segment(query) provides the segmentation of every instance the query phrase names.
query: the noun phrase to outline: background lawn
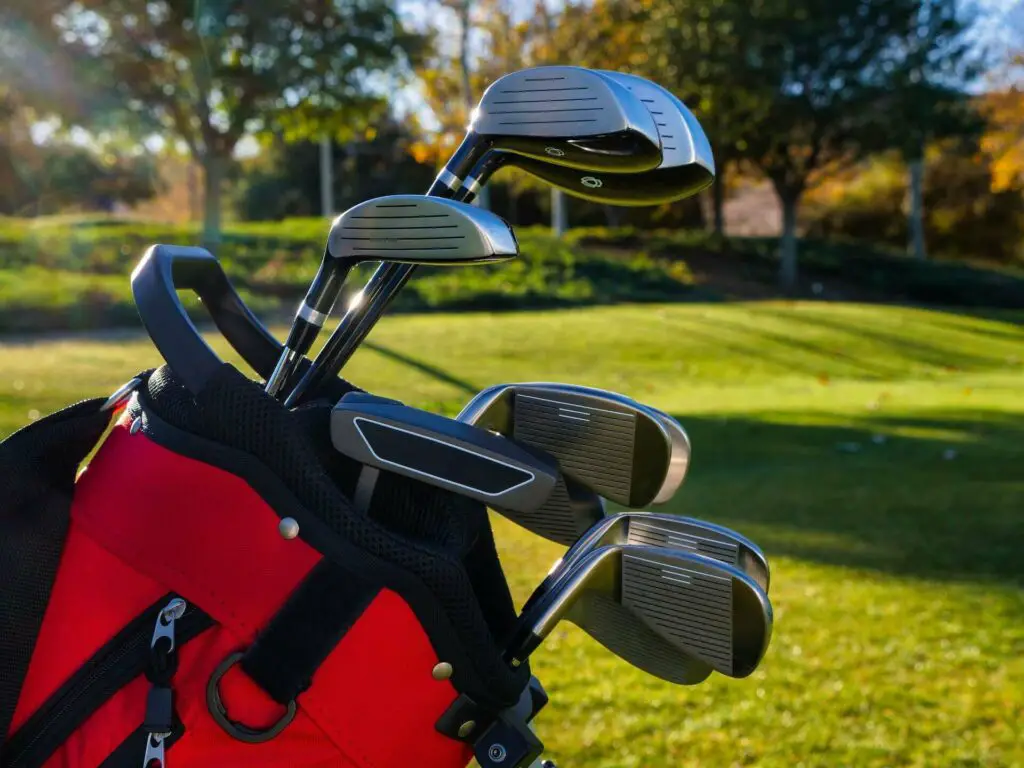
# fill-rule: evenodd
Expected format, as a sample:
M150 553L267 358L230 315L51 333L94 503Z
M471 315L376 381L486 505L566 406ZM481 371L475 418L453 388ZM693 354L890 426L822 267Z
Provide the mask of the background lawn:
M623 306L526 313L407 316L385 319L346 372L363 387L453 415L475 391L499 381L553 379L617 389L670 411L688 428L695 448L691 475L668 509L732 526L760 543L771 559L776 631L765 664L747 681L715 677L695 688L673 687L636 672L571 626L559 628L533 660L553 700L537 724L553 758L564 768L773 766L1024 766L1024 343L1024 314L959 314L864 305L766 302L762 303ZM107 394L134 373L160 361L144 336L113 333L106 337L0 342L0 435L78 398ZM503 562L517 598L523 600L561 550L495 517Z

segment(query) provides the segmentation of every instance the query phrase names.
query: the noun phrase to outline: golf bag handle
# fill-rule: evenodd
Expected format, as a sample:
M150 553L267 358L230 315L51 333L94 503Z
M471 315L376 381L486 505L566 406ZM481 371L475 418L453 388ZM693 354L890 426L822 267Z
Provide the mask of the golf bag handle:
M271 374L283 347L247 307L232 285L218 260L204 248L156 244L149 248L132 274L131 281L134 300L145 328L166 362L191 392L198 393L223 363L217 355L206 343L188 315L177 293L178 289L189 289L195 292L209 311L215 324L234 349L265 379Z

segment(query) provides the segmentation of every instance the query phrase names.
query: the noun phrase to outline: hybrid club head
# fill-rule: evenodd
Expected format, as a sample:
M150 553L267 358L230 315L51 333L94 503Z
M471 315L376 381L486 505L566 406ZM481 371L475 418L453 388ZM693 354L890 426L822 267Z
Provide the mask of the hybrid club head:
M466 175L486 153L500 151L580 170L641 171L657 167L663 157L656 123L640 99L619 83L586 68L571 66L543 66L510 73L498 79L487 88L472 115L467 136L438 179L452 194L458 189Z
M471 200L491 175L504 165L516 167L574 196L600 203L624 206L643 206L663 204L691 197L710 185L715 180L715 166L712 150L705 133L695 116L679 99L666 89L644 78L619 72L601 71L601 75L630 90L645 104L655 121L663 154L661 163L656 168L625 174L611 170L589 168L582 170L553 163L546 158L519 156L508 153L494 153L480 160L464 183L464 190L456 199Z
M544 450L556 458L564 474L614 502L633 508L649 505L660 495L672 471L673 438L660 416L644 406L623 396L587 388L569 389L536 384L506 384L484 390L464 408L458 419L499 433Z
M527 608L541 598L565 572L594 550L614 544L644 545L698 554L732 566L746 574L767 594L769 590L770 571L767 559L763 552L755 543L731 529L702 520L674 515L631 511L608 516L598 522L575 542L551 570L526 603Z
M332 223L323 260L297 313L278 364L266 385L266 391L274 396L281 392L302 356L308 352L331 310L349 273L360 262L371 260L404 265L461 266L508 260L518 254L518 244L512 228L500 217L488 211L450 200L419 195L392 195L363 202L340 214Z
M558 477L558 465L543 456L486 431L432 413L382 399L374 402L360 393L351 399L344 396L332 410L330 427L332 442L336 450L368 467L394 472L483 502L500 510L531 511L546 502L555 487ZM368 508L375 476L372 472L357 488L357 507Z
M615 544L594 550L574 565L539 602L522 614L506 655L515 664L522 661L544 640L560 620L567 619L589 632L588 626L600 621L600 613L591 608L595 594L628 610L640 624L646 626L696 664L705 665L729 677L741 678L750 675L761 661L769 643L772 629L772 608L764 591L749 577L732 567L700 555L641 545Z

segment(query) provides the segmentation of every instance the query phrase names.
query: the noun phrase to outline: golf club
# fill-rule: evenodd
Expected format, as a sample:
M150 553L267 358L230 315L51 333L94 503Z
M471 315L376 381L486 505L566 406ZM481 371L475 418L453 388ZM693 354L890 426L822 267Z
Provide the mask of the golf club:
M550 158L536 158L504 152L493 152L481 159L464 181L456 199L471 202L493 174L506 165L518 168L571 195L599 203L626 206L656 205L688 198L709 186L715 179L715 168L712 150L705 133L694 115L681 101L665 88L638 76L618 72L600 71L602 75L629 89L641 99L655 120L663 150L662 162L657 168L629 173L605 172L588 169L584 171L550 162Z
M361 463L371 471L364 470L357 485L354 501L358 509L368 508L379 469L391 471L483 502L495 508L527 513L542 505L552 493L559 475L557 464L538 453L486 431L442 416L362 393L356 393L356 398L343 397L332 410L330 426L332 443L339 452Z
M615 544L595 549L569 568L548 593L522 614L506 653L507 660L516 666L529 656L564 618L588 631L600 615L590 607L595 595L621 606L688 658L730 677L744 678L755 670L769 644L772 627L772 610L766 594L753 580L735 568L700 555L641 545Z
M454 197L467 173L490 152L505 151L536 158L548 158L554 163L581 170L635 172L656 168L663 157L655 119L637 96L619 84L596 72L579 67L551 66L523 70L503 76L489 86L475 110L466 137L427 192L428 196ZM349 309L316 359L285 400L287 408L300 404L308 392L339 372L416 268L412 265L382 264L363 288L363 301Z
M670 500L674 495L685 478L689 467L691 452L691 443L685 430L677 420L663 411L650 405L644 405L660 417L672 440L672 449L670 467L666 480L652 504L661 504ZM531 382L514 385L496 385L485 390L476 396L483 405L475 406L471 403L462 410L468 419L479 407L484 407L488 398L493 397L495 392L506 386L529 386L618 400L627 406L635 405L636 401L622 394L577 384L544 382ZM585 531L579 530L578 535Z
M735 531L706 521L680 516L646 512L625 512L605 517L577 540L554 566L525 604L524 611L537 602L558 580L561 576L593 550L613 544L635 544L696 553L730 565L747 574L766 594L769 590L770 574L768 562L762 550L753 542Z
M544 450L556 458L566 476L575 479L611 501L633 508L649 505L658 497L667 483L677 487L678 483L671 473L680 473L680 462L673 463L674 441L661 416L644 406L623 396L594 389L549 387L544 384L507 384L488 388L472 399L458 416L458 420L491 430Z
M342 213L332 223L323 260L295 317L280 358L265 387L266 393L276 396L282 392L302 357L307 354L329 314L351 270L362 261L375 260L393 264L447 266L482 264L509 259L518 254L518 245L511 227L496 214L450 200L416 195L392 195L363 202Z

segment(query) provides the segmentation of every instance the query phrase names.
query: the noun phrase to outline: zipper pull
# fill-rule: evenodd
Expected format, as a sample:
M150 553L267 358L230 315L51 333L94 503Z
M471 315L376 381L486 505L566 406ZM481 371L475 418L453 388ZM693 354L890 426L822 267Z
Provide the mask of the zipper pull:
M165 764L165 753L164 740L168 734L147 734L147 744L142 768L164 768Z
M176 597L169 601L157 616L151 642L150 660L146 676L152 684L148 694L143 728L147 737L143 768L165 768L165 740L172 733L174 717L173 692L171 681L177 666L175 634L175 624L184 614L187 608L187 601ZM165 638L168 643L160 643Z
M181 598L174 598L161 610L156 622L151 642L151 649L155 649L158 641L162 638L168 638L170 645L164 653L171 654L175 648L175 622L183 616L187 607L186 601Z

